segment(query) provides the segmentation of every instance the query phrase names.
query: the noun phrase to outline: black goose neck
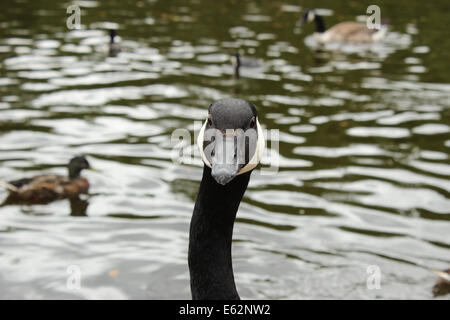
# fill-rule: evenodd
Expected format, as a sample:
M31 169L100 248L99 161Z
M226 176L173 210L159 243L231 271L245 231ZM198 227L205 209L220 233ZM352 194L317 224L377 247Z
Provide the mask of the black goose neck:
M239 79L240 77L240 63L237 63L234 67L234 77L235 79Z
M190 273L192 298L196 300L224 299L226 300L239 299L234 280L231 251L233 228L237 211L248 184L251 172L239 175L223 187L212 178L210 167L204 166L203 176L195 205L190 227L189 254L188 260Z
M326 29L325 26L323 19L320 15L315 14L314 16L314 20L316 24L316 31L317 33L321 33L325 32Z
M114 43L114 39L116 35L116 32L114 30L110 30L110 44L113 44Z

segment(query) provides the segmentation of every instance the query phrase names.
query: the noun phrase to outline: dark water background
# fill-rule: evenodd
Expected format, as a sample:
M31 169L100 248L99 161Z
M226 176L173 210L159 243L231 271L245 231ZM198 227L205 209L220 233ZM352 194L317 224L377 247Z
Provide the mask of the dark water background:
M186 128L194 135L194 122L205 119L207 106L216 99L231 96L246 98L258 107L260 122L268 129L280 129L279 151L272 149L271 156L279 159L279 173L267 176L255 171L239 211L234 233L233 260L237 285L242 298L258 299L372 298L433 299L432 287L436 277L429 269L450 268L450 162L450 83L448 22L450 15L450 1L419 1L216 1L196 0L182 1L80 1L82 30L68 30L66 25L68 1L3 0L0 15L0 179L9 180L49 171L65 174L64 166L73 155L84 153L99 172L85 172L92 185L90 196L78 202L61 201L43 206L9 206L0 208L0 298L101 298L164 299L190 298L187 256L189 222L202 173L200 158L180 164L172 161L171 133L178 128ZM366 49L341 47L315 54L311 38L314 26L294 27L303 7L321 7L327 26L364 15L368 4L379 4L382 18L389 18L391 29L386 41ZM260 68L242 70L243 79L234 81L228 56L238 50L263 62ZM116 58L106 58L108 38L106 29L116 26L123 52ZM81 290L67 288L68 267L74 265L81 269ZM377 266L381 272L381 289L367 289L368 266Z

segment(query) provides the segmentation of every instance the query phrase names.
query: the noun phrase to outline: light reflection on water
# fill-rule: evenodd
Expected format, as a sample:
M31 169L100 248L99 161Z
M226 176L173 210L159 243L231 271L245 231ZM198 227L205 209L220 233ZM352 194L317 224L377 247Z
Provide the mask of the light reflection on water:
M8 206L0 208L0 298L106 298L165 299L190 298L187 264L187 247L189 223L202 171L200 159L184 164L173 163L170 138L176 128L188 128L194 137L194 121L203 120L211 101L232 95L248 99L257 105L261 123L268 129L280 129L280 150L271 152L281 161L278 174L267 176L254 172L235 224L233 256L236 281L242 297L261 299L365 298L431 298L435 276L428 270L449 268L450 256L449 220L450 76L444 69L449 45L439 39L446 31L433 21L445 21L439 2L425 10L433 17L441 15L442 19L419 20L409 12L400 11L401 1L383 9L383 14L389 14L392 25L388 41L368 48L332 47L317 53L308 35L313 28L294 29L302 8L288 3L215 3L196 1L170 6L159 0L130 6L117 2L83 1L83 30L66 30L62 13L66 9L45 1L23 1L20 7L9 3L0 14L0 178L10 180L47 171L65 174L64 165L73 154L85 153L100 172L85 172L92 185L90 196L70 202L66 200L43 206ZM228 56L238 50L259 59L260 67L242 69L242 79L234 80ZM327 23L352 19L366 10L361 6L343 14L333 1L323 1ZM109 23L118 23L122 53L116 58L106 57ZM67 266L78 265L82 271L82 290L67 290ZM382 272L381 290L367 290L367 266L378 265Z

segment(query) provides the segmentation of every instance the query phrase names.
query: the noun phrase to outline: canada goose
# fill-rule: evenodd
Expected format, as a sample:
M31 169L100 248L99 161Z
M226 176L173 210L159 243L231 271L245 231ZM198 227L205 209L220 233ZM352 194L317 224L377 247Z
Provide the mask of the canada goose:
M439 278L436 283L433 287L433 293L435 297L448 294L450 293L450 269L449 269L441 271L439 270L432 270L433 272L439 276Z
M83 193L87 193L89 186L88 180L80 175L82 169L91 169L88 161L82 156L72 158L68 165L68 177L52 174L41 175L30 178L25 178L13 181L7 182L0 181L0 185L8 189L10 193L4 204L11 203L19 203L38 204L47 203L59 199L74 197Z
M233 67L234 73L234 78L239 80L240 76L240 67L256 68L260 66L260 64L258 60L250 57L243 57L238 53L236 53L231 56L230 60Z
M316 25L316 30L313 37L320 43L337 42L360 43L370 43L378 41L383 38L387 30L386 26L382 25L380 29L370 29L364 24L350 21L339 23L327 30L324 23L323 18L311 9L307 9L299 21L297 26L301 26L306 22L310 22L314 21Z
M120 45L114 42L114 39L116 35L116 30L112 29L110 29L109 32L110 37L109 50L109 56L111 57L115 57L121 52L121 48Z
M265 146L265 142L261 127L258 121L256 109L250 102L240 99L227 98L216 101L209 106L208 117L200 132L197 142L204 164L203 174L194 209L190 227L188 262L189 266L191 293L194 300L224 299L231 300L240 299L236 289L233 272L231 250L233 227L237 211L248 184L252 170L256 167L260 160Z

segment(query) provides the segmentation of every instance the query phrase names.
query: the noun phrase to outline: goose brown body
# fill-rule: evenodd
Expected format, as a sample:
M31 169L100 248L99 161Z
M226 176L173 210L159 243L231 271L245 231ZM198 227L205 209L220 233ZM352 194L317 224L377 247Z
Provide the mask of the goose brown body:
M314 37L320 44L331 42L360 44L377 42L384 37L387 31L387 25L382 25L377 28L371 29L365 24L352 21L341 22L328 29L325 26L323 18L311 9L307 9L298 23L298 26L301 26L305 23L314 21L316 25L316 29L314 33Z
M362 43L368 43L376 41L376 38L373 36L379 31L375 29L370 29L365 25L361 23L348 21L350 22L344 22L337 24L326 31L322 36L322 37L326 38L326 42L339 42Z
M450 294L450 269L447 269L442 271L438 270L432 270L433 272L439 276L432 290L435 297L441 296L445 295Z

